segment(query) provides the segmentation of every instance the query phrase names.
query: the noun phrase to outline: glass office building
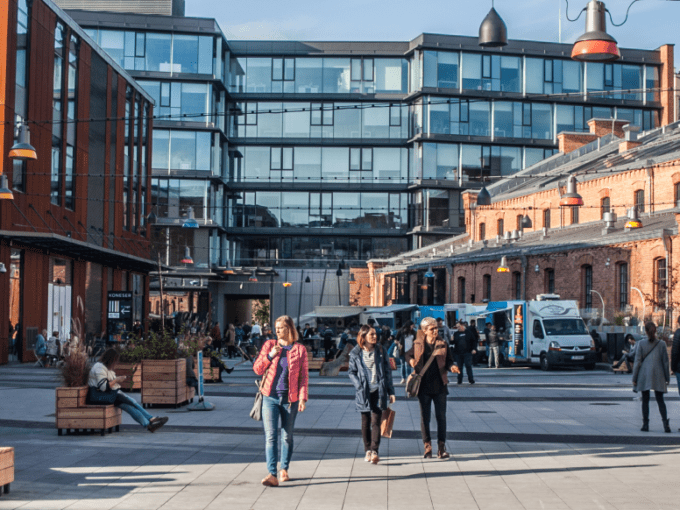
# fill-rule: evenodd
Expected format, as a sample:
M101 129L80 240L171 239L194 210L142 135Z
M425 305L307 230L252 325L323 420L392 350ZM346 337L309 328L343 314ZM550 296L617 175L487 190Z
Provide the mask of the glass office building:
M293 279L284 270L322 270L319 280L333 279L339 261L361 268L370 258L385 258L432 243L465 231L461 192L501 179L556 153L558 132L587 132L589 118L624 118L646 130L659 126L663 108L658 91L663 63L661 51L622 50L624 58L615 64L583 63L570 60L570 45L511 40L503 49L481 49L476 38L425 34L407 42L227 41L213 19L70 11L87 32L143 85L156 102L153 136L153 203L159 219L167 228L167 263L180 267L186 245L191 248L195 266L217 274L226 265L249 268L274 268L280 278ZM201 227L190 232L180 226L190 205ZM348 302L345 290L334 304Z

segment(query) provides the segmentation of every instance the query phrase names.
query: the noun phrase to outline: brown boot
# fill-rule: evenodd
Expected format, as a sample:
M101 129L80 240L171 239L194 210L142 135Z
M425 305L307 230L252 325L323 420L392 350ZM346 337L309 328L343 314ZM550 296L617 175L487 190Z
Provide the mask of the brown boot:
M450 456L448 452L446 450L445 442L438 442L438 458L441 459L448 459Z
M424 453L423 457L426 458L432 458L432 446L431 442L425 442L424 445Z

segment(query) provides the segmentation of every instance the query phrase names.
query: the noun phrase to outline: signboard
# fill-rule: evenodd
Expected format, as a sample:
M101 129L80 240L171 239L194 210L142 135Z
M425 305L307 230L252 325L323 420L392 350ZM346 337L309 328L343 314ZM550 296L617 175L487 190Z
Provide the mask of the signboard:
M204 383L203 360L203 352L199 350L197 354L198 356L198 360L197 367L198 373L197 373L199 385L198 392L199 401L203 400L204 394Z
M133 293L124 291L110 291L108 294L107 317L107 332L110 342L119 342L128 338L132 330L133 322Z
M513 361L518 358L526 358L524 322L525 314L524 304L514 304L512 308L512 314L513 328L511 350L510 348L509 358Z

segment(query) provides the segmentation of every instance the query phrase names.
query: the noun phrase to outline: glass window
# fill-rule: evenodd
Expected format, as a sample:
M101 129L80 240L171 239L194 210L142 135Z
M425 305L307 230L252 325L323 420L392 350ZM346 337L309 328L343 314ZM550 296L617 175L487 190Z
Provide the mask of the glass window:
M437 69L437 87L442 88L448 88L459 89L459 53L455 52L438 52Z
M320 147L296 147L294 154L294 174L296 179L299 180L319 181L321 177L321 161L322 155Z
M552 129L551 106L550 104L537 103L532 105L532 114L531 119L532 127L531 131L533 139L552 139Z
M171 34L150 33L146 33L146 40L145 69L149 71L171 72Z
M255 93L270 93L272 90L272 59L268 58L247 58L246 85L246 92Z
M400 59L375 59L375 68L376 80L375 93L405 93L407 89L408 68L406 60ZM366 63L369 60L364 60L364 69L366 72Z
M321 93L323 88L323 59L317 58L296 58L295 89L296 93Z
M640 189L641 190L636 190L634 194L634 206L637 210L639 213L643 213L645 210L645 195L644 190Z
M482 61L481 56L478 54L462 53L462 63L463 67L462 72L462 88L469 90L481 90Z
M198 67L197 72L200 74L213 74L213 38L209 36L200 36L198 44Z
M270 147L249 146L243 148L244 160L243 164L244 168L244 181L257 181L262 182L270 178Z
M345 193L333 192L333 222L335 228L349 228L358 227L361 212L360 205L360 194L356 193Z
M643 77L643 70L642 66L636 65L621 65L617 64L616 67L621 71L621 84L619 88L626 90L639 91L623 94L623 99L641 101L642 99Z
M575 129L575 119L574 106L557 104L555 113L556 121L556 133L558 134L562 132L573 132Z
M348 93L350 80L350 59L342 58L323 58L323 93Z
M390 138L390 133L389 128L390 124L389 113L389 107L385 104L382 104L373 106L362 109L363 127L362 138Z
M618 276L619 284L618 288L619 292L619 310L625 310L628 304L628 280L629 282L628 273L628 264L622 263L618 265Z
M510 92L521 92L521 59L518 57L502 56L500 59L500 90ZM494 58L498 58L498 56L494 56Z
M350 165L349 156L350 151L346 148L332 147L323 147L322 168L322 179L331 181L336 180L349 180L349 169Z
M258 103L257 110L258 108L257 122L258 126L257 131L257 136L260 137L278 138L282 137L282 124L284 115L281 112L283 108L282 103Z
M188 117L186 120L196 122L205 122L209 112L208 101L208 85L204 83L172 83L174 89L177 86L181 86L181 115Z
M482 136L486 137L490 136L490 106L489 102L483 101L475 101L469 103L469 134L475 136Z
M283 103L283 109L289 111L284 111L283 115L283 137L300 138L309 138L310 134L310 120L309 103ZM302 108L307 109L302 112Z
M281 194L281 227L307 227L309 222L309 194L298 192L286 192Z
M601 200L601 218L603 218L605 213L611 212L610 211L610 198L608 197L603 197Z
M152 160L154 169L169 170L169 154L170 130L153 129L153 143Z
M376 148L373 149L373 171L374 178L384 183L390 180L397 182L400 178L401 162L401 149L397 148Z
M551 226L551 218L550 209L545 209L543 212L543 228L548 228L548 230Z
M543 94L544 63L544 60L535 58L526 58L525 61L526 85L526 93L531 94Z
M198 59L199 37L190 35L181 35L175 34L173 44L173 72L184 73L198 73Z
M562 93L576 93L583 92L583 63L567 60L562 61Z
M339 109L335 111L334 126L334 134L335 138L361 138L362 120L361 104L356 105L347 103L342 105ZM353 107L357 105L357 109Z
M513 102L495 102L493 106L494 110L494 137L513 137Z
M422 145L423 149L422 174L422 179L437 179L458 180L459 155L459 148L458 144L438 144L426 143Z
M492 151L490 165L490 171L489 175L494 176L501 176L511 175L521 170L522 166L521 147L503 147L493 146Z
M171 168L179 170L194 170L196 158L196 140L195 133L182 131L173 131L171 135Z
M125 33L121 31L105 30L99 30L99 44L115 62L122 66L124 59L125 40L124 39Z
M646 78L646 88L648 92L647 95L647 101L659 101L659 67L651 66L647 65L649 66L645 66Z
M438 76L437 64L438 52L432 51L424 51L423 56L424 82L423 87L436 88L438 85Z
M604 90L604 64L599 63L587 62L587 91L600 91Z
M462 153L461 157L462 165L462 177L464 181L480 181L484 176L489 177L491 168L490 165L491 148L489 146L471 145L463 144L461 147Z

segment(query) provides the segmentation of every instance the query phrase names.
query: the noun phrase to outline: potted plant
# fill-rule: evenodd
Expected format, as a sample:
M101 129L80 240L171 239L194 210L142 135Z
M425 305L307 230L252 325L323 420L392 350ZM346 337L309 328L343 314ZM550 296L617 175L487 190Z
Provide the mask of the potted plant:
M152 332L140 343L142 354L141 391L142 403L145 407L156 404L162 404L178 406L193 399L194 389L186 385L186 358L194 354L184 341L180 347L168 330L159 333Z
M137 338L132 338L126 347L120 350L120 358L115 370L117 376L127 376L126 380L121 386L124 391L137 391L141 390L141 362L146 357L146 348L143 342Z

